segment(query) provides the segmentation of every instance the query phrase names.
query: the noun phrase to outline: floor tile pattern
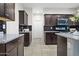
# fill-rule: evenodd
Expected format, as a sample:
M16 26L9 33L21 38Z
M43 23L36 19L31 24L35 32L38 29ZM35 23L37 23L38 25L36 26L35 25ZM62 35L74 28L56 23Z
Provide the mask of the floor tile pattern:
M24 48L24 55L27 56L57 56L57 45L45 45L44 40L42 39L36 38L38 39L33 39L31 44L29 45L31 46L25 47Z

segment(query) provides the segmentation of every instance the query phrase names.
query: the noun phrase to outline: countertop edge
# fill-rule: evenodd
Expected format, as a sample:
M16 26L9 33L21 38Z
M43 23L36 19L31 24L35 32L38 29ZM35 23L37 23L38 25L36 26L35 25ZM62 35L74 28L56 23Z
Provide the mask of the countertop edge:
M79 36L76 36L69 33L63 33L65 34L61 33L54 33L57 35L63 37L70 39L77 40L79 40Z
M22 37L20 36L24 36L24 34L5 34L5 35L2 39L4 40L0 41L0 44L5 44L14 40L17 38ZM15 35L15 37L11 38L12 39L5 37L8 35ZM10 40L7 40L8 39Z

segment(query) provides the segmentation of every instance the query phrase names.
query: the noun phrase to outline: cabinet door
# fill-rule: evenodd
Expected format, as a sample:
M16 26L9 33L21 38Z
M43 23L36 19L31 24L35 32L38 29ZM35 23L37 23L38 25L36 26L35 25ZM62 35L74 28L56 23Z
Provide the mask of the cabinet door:
M53 33L46 33L45 35L46 39L45 37L45 43L48 44L57 44L57 36Z
M24 11L21 11L20 9L19 14L19 24L24 24Z
M44 37L46 37L45 41L47 42L44 43L48 44L51 44L51 34L49 33L44 34L47 35Z
M50 24L51 25L55 26L56 25L57 17L56 15L52 15L52 18Z
M24 54L24 36L22 36L18 38L18 56L23 56Z
M24 46L29 46L30 42L30 40L29 33L25 33L27 34L24 34Z
M5 44L0 44L0 56L5 56L6 54L6 49L5 51L6 47L5 49Z
M57 19L56 15L48 14L46 15L45 16L45 25L49 26L53 26L56 25L56 21Z
M45 24L46 26L50 26L51 25L52 15L48 14L50 15L45 15Z
M6 52L10 52L12 49L17 48L17 39L12 41L7 43L6 46Z
M7 56L17 56L17 48L16 47L14 48L9 52L8 51Z
M26 12L24 12L24 24L28 25L28 16Z
M20 10L19 13L19 24L24 24L28 25L28 17L27 13L23 10Z
M51 33L53 40L52 39L53 44L57 44L57 35L54 34L56 33Z
M17 39L16 39L12 41L7 43L6 46L6 52L7 54L5 55L10 56L17 56Z
M4 3L0 3L0 16L3 17L4 15Z
M15 20L15 4L13 3L5 3L5 15L8 19L13 20Z

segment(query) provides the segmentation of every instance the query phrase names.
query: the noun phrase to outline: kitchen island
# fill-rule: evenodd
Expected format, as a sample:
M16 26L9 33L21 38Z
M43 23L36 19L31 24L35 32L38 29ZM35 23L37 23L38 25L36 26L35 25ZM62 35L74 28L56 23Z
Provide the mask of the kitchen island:
M23 56L24 54L24 34L0 34L0 56Z
M66 55L71 56L79 56L79 36L73 34L69 32L62 32L58 33L54 33L57 35L57 55L60 56L68 56Z

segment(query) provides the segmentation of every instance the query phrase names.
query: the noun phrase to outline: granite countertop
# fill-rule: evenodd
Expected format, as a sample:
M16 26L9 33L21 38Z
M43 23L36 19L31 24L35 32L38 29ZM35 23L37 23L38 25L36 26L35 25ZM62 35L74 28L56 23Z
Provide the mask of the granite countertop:
M14 40L19 37L25 35L23 34L0 34L0 44L5 44L13 40Z
M77 35L73 35L72 33L68 32L62 32L58 33L54 33L59 36L60 36L71 39L78 40L79 40L79 36Z
M43 31L47 33L48 32L53 32L58 33L60 31Z

